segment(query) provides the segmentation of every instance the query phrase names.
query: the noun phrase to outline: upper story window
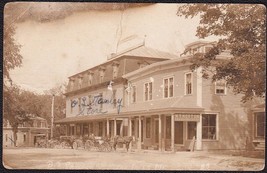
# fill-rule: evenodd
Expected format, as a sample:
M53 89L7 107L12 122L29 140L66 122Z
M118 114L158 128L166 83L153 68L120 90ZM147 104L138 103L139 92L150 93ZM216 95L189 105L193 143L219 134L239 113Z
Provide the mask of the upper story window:
M216 140L217 137L216 136L217 122L216 124L217 119L217 115L215 114L202 114L202 139L207 139Z
M226 82L222 81L216 81L215 84L215 94L222 95L226 95Z
M131 103L136 103L136 86L132 86L131 100Z
M112 91L113 104L113 108L116 108L117 104L116 98L116 94L117 90L115 89L113 90Z
M79 112L81 111L82 107L82 105L81 98L78 98L78 102Z
M99 100L103 99L103 93L99 93ZM100 105L100 109L103 109L103 102L100 102L102 103L98 105Z
M186 73L185 76L185 94L188 95L192 94L192 73Z
M70 113L73 114L73 104L72 106L73 100L71 98L70 103Z
M88 104L91 108L93 100L92 98L92 95L88 95Z
M165 78L164 81L164 98L174 97L173 96L173 77L169 77L171 78Z
M150 83L145 83L145 87L144 85L145 89L145 101L150 100L152 100L152 82L148 82Z

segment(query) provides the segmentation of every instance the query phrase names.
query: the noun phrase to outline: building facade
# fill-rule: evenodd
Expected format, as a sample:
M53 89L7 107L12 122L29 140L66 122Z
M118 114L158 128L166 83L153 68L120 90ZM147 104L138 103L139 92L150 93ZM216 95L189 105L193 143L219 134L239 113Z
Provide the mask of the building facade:
M35 118L31 118L33 123L25 122L24 123L19 125L18 128L16 146L18 147L22 146L27 147L31 147L35 146L35 144L40 137L44 137L48 138L49 132L50 132L48 127L47 122L44 118L38 117L33 117ZM3 146L6 147L14 147L14 135L12 129L12 128L8 122L7 123L3 128Z
M253 113L253 106L261 103L260 101L244 104L240 102L242 95L234 95L231 90L224 81L211 82L211 80L202 78L201 67L193 71L190 68L192 55L196 53L204 53L210 49L213 43L199 41L186 46L186 53L179 57L147 48L143 45L130 49L114 56L105 63L83 72L70 77L70 81L66 95L67 99L66 108L66 118L55 122L64 126L67 135L85 136L92 133L97 136L134 136L131 148L165 151L173 151L186 150L192 147L197 150L210 150L214 149L241 150L246 149L248 142L252 143L254 139L252 134L262 135L263 134L254 133L252 129L265 128L265 124L257 124L254 128L256 120L252 120L255 115L255 110ZM264 108L260 110L261 113L258 119L265 119L265 110ZM230 56L227 52L219 56L226 59Z

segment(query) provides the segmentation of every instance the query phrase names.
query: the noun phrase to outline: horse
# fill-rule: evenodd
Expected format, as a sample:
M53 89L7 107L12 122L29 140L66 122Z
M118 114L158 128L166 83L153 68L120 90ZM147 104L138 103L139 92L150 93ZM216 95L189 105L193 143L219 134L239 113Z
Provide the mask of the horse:
M126 136L122 137L122 136L117 135L113 137L113 142L114 140L113 145L113 147L116 152L116 147L118 143L126 144L126 148L128 153L129 145L132 141L133 139L133 137L131 136Z

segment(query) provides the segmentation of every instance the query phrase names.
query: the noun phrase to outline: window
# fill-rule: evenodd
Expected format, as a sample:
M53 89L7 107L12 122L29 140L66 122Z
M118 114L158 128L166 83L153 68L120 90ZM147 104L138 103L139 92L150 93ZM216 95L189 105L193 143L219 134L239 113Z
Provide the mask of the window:
M80 125L76 125L76 135L78 135L79 136L81 132L80 127Z
M202 114L202 139L207 139L216 140L216 119L217 115L215 114Z
M185 90L186 95L188 95L192 94L192 73L187 73L185 76L186 92Z
M100 83L104 82L104 78L105 68L104 67L100 67L99 70L99 77Z
M164 98L173 97L173 77L165 79L164 80Z
M83 127L83 135L89 135L89 134L88 131L89 133L88 128L88 124L84 124Z
M219 81L215 82L215 94L221 95L225 95L226 93L226 82L222 81Z
M136 103L136 86L132 86L132 92L131 99L131 103Z
M101 122L99 122L99 136L102 136L103 134L103 123Z
M24 134L23 137L23 142L26 142L26 134Z
M73 114L73 104L72 106L73 101L72 98L70 101L71 107L70 105L71 108L70 113Z
M265 129L266 125L265 118L265 112L258 112L254 113L254 115L255 119L254 117L255 131L255 137L258 138L265 138Z
M113 79L116 79L118 75L118 65L113 65Z
M152 82L148 82L150 83L145 83L145 101L150 100L152 100Z
M92 95L88 95L88 104L91 108L92 104L93 99L92 101Z
M188 122L187 127L187 133L188 131L187 135L187 139L191 139L189 140L193 139L194 135L196 139L196 122Z
M74 125L70 126L70 135L74 135L74 126L72 126Z
M100 77L99 80L100 78L100 82L101 84L104 80L104 72L102 70L100 73Z
M83 76L79 76L78 79L79 77L78 84L78 88L82 88L82 82Z
M150 138L151 128L151 118L146 118L146 138Z
M116 108L117 104L116 97L116 91L118 90L114 89L112 92L114 93L112 93L113 103L113 108Z
M91 86L92 85L92 81L93 77L92 78L93 74L91 73L90 73L88 75L88 85Z
M78 100L79 112L80 113L82 109L82 105L81 98L78 98Z
M93 131L94 127L94 124L93 123L89 123L89 135L94 133L94 129Z
M99 100L102 100L103 98L103 93L99 93ZM103 109L103 102L101 101L100 105L100 109Z

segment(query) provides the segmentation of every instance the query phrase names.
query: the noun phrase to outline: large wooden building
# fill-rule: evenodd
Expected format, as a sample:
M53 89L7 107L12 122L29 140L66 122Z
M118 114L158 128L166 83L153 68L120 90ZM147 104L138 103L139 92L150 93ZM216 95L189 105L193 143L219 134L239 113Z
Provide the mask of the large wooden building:
M234 95L231 90L224 81L218 81L212 84L211 80L203 79L200 68L194 71L190 70L190 59L194 53L200 52L204 53L210 49L213 43L198 41L186 46L187 53L180 57L174 55L149 48L142 44L112 56L104 63L70 77L68 87L66 94L66 118L56 121L56 123L64 126L66 135L71 135L82 136L92 134L96 136L113 136L117 135L126 136L133 136L132 149L144 149L164 151L175 151L188 149L191 141L195 141L194 145L196 150L207 150L216 149L238 150L246 149L248 141L256 145L263 145L265 133L265 121L260 121L265 119L265 107L258 108L254 106L264 103L258 100L245 104L240 102L242 95ZM226 52L219 57L223 59L230 57L229 53Z

